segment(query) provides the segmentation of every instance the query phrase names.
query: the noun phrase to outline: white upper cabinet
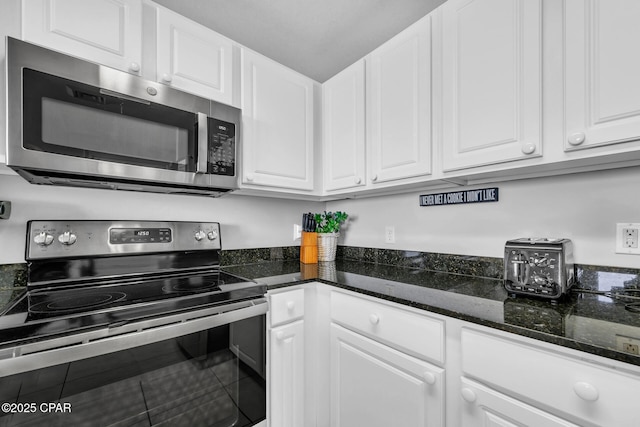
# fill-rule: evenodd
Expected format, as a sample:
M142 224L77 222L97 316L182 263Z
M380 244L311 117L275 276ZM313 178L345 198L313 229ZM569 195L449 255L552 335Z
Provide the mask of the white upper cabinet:
M640 56L637 52L640 41L640 2L633 0L604 1L600 0L565 0L565 104L566 132L564 144L566 150L585 148L640 139Z
M431 174L431 16L426 16L371 53L367 58L367 118L370 173L369 177L370 183L376 183Z
M365 166L365 61L360 60L323 84L323 154L324 176L324 189L328 191L342 189L359 187L366 185Z
M22 5L22 31L24 40L75 56L135 74L139 74L141 69L141 17L142 9L140 0L23 0Z
M243 148L242 159L243 169L242 184L250 187L254 185L299 190L313 190L314 88L317 83L302 75L257 53L242 48L242 103L243 125Z
M542 154L541 84L541 2L537 0L449 0L442 7L442 136L443 171L448 171L521 159Z
M163 7L157 6L156 11L157 38L156 75L157 81L203 97L212 99L227 104L233 104L233 41L209 29Z

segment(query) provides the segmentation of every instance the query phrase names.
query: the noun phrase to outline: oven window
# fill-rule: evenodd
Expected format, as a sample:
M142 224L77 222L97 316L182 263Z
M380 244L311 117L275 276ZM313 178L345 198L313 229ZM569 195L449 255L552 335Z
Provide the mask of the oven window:
M266 418L266 393L264 363L264 315L231 324L139 347L5 377L0 388L1 401L15 404L16 413L2 413L0 425L44 425L55 426L78 425L192 426L238 427L255 425ZM24 413L27 404L35 404L35 412ZM245 340L251 343L245 347Z
M195 171L195 146L197 138L197 114L153 103L143 103L119 98L101 93L99 88L24 68L24 117L30 120L29 126L24 126L24 147L28 149L85 158L163 169L191 172Z

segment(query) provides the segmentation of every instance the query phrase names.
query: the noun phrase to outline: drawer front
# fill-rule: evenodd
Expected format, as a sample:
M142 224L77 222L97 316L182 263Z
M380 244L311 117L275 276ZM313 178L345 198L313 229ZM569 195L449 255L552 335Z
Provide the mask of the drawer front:
M302 318L304 315L304 289L297 289L269 295L270 297L270 310L271 326L273 326Z
M640 378L633 375L603 367L565 355L558 354L527 344L521 338L516 341L471 329L463 328L461 336L462 350L462 364L464 375L475 378L508 394L538 405L543 409L552 411L563 417L587 426L638 426L637 412L632 410L631 396L635 396L640 388Z
M373 301L339 292L331 292L331 315L333 321L404 352L439 363L444 363L444 324L442 320L436 319L386 304Z
M462 427L489 426L515 426L515 419L518 425L541 427L580 427L577 425L569 422L490 389L470 380L462 378L461 403Z

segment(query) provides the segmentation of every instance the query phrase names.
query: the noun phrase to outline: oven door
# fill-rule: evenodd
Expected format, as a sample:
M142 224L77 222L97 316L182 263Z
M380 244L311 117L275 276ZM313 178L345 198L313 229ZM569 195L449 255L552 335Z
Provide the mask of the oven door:
M0 353L1 401L0 425L60 425L213 426L220 427L266 425L265 329L266 299L260 299L165 318L112 326L109 331L94 331L4 350Z

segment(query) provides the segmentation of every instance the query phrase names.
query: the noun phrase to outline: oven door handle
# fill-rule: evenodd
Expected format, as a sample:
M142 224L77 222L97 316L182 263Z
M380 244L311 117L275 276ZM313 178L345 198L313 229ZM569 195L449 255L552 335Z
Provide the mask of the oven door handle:
M163 317L122 324L116 324L97 330L18 346L0 351L0 377L46 367L75 361L157 342L233 323L242 320L266 314L268 307L266 297L212 308L176 314Z
M208 117L206 114L198 112L197 115L198 119L197 124L198 128L197 155L196 174L203 174L207 173L208 159Z

